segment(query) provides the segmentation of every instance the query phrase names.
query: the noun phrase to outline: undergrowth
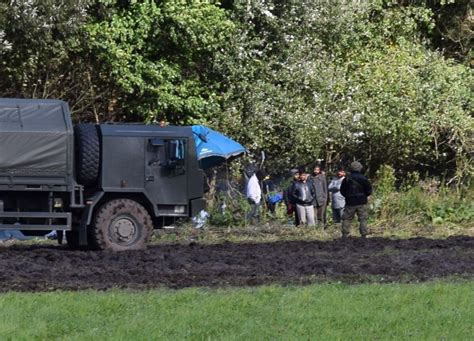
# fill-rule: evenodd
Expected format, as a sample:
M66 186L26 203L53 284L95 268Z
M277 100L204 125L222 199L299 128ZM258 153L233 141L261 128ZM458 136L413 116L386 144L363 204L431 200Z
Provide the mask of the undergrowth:
M397 190L395 186L393 167L383 167L375 184L375 192L370 204L373 222L380 226L404 225L417 229L424 228L433 230L441 226L448 229L456 229L472 227L474 220L474 192L473 187L451 188L442 181L435 179L419 180L418 174L412 172L401 184Z
M405 176L404 181L397 181L394 170L389 166L382 167L373 183L375 192L369 199L370 214L369 219L369 230L372 237L408 238L413 237L444 238L454 235L474 235L474 191L473 187L452 188L439 179L430 179L420 180L419 174L415 172ZM185 223L172 230L156 230L154 240L160 242L174 242L194 240L200 240L208 242L235 241L265 241L313 239L324 240L340 237L340 224L332 223L332 213L329 203L327 215L329 227L325 230L315 227L295 227L291 216L287 215L284 202L277 203L275 214L270 214L263 203L261 207L260 220L258 224L250 224L247 218L250 207L242 194L235 191L230 195L224 193L217 197L213 206L208 208L210 215L208 220L202 229L195 229L191 223ZM353 223L353 235L358 235L356 223Z

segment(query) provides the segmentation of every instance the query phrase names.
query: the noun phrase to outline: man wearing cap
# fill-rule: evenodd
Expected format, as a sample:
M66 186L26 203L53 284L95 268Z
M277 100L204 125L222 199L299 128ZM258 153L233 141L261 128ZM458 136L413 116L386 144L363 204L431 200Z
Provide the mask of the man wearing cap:
M344 178L341 184L340 192L345 198L346 204L342 216L342 234L343 238L349 236L352 220L357 212L359 222L359 230L362 238L365 238L368 233L367 227L368 211L367 206L368 198L372 193L372 186L366 177L361 173L362 169L362 163L355 161L351 163L349 168L350 174Z

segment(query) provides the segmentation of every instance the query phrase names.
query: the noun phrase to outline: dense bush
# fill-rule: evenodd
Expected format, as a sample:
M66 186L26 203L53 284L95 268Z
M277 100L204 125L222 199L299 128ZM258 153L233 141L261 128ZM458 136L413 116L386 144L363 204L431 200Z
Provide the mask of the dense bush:
M445 226L454 225L464 225L468 226L474 219L474 192L472 188L463 188L460 190L446 186L444 182L434 178L430 178L420 181L418 176L412 173L405 182L400 185L398 189L395 186L394 170L390 167L384 166L379 173L374 185L375 191L370 205L372 210L373 218L376 222L383 224L389 222L402 221L407 218L413 226L427 226L444 224Z
M447 170L461 182L464 174L472 174L472 144L473 119L470 114L473 108L472 84L474 79L470 69L446 59L438 52L432 50L421 32L433 28L432 11L424 6L393 7L379 2L358 3L343 1L329 2L299 1L282 2L276 0L247 3L235 1L234 20L240 23L240 33L235 36L222 58L222 67L227 79L223 114L215 118L215 124L241 140L258 156L261 149L268 153L268 167L276 173L295 165L312 163L318 158L334 164L355 158L363 161L372 176L382 164L392 165L401 174L416 170L423 174L439 174Z

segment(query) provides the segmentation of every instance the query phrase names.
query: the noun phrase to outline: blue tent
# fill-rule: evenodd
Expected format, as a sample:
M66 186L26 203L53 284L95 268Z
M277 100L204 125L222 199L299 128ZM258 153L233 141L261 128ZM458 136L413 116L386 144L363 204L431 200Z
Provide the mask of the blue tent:
M244 153L246 150L242 145L220 133L201 125L194 125L192 128L195 140L197 152L197 157L203 169L208 169L221 164L230 158L238 156Z

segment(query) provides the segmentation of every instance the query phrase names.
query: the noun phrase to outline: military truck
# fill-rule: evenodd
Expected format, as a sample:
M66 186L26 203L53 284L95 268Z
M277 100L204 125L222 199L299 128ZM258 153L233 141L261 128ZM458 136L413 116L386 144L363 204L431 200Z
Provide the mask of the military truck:
M67 243L72 247L88 246L93 248L117 251L144 248L153 230L167 217L189 217L195 215L204 208L203 191L204 174L197 159L192 127L165 126L134 124L80 124L73 126L68 104L60 100L0 99L0 229L30 231L52 230L65 231Z

